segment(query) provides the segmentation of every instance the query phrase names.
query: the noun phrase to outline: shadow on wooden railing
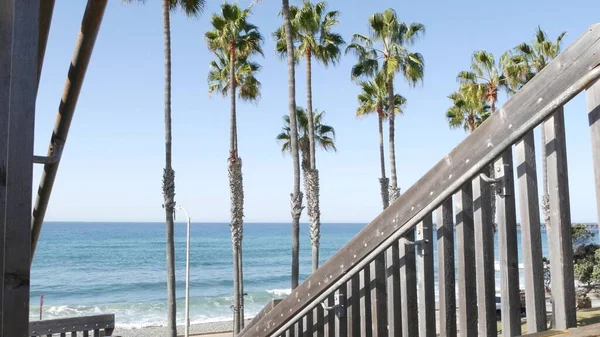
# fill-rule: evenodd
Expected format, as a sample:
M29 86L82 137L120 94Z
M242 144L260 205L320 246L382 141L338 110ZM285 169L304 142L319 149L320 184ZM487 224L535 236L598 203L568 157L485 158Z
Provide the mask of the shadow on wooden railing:
M587 89L597 194L600 187L600 123L596 117L600 115L600 83L592 85L600 74L600 23L591 27L479 127L280 303L268 308L237 336L249 337L321 335L336 336L451 336L461 335L498 336L497 319L500 313L503 336L521 335L521 303L518 265L517 210L515 194L519 194L519 211L521 227L527 324L528 333L547 330L538 191L533 130L539 125L546 138L546 150L549 206L547 233L551 267L552 326L559 330L576 325L568 178L563 105L580 92ZM494 226L491 198L495 198L500 272L500 302L497 310L494 256ZM437 276L434 264L433 244L437 244ZM436 316L435 278L439 286L437 299L439 312ZM513 147L517 163L513 165ZM494 174L490 179L490 166ZM515 174L518 186L515 190Z
M29 336L33 337L44 336L58 336L62 337L89 336L89 331L93 332L93 337L98 337L111 336L115 327L115 318L114 314L101 315L76 317L69 318L37 321L29 322Z

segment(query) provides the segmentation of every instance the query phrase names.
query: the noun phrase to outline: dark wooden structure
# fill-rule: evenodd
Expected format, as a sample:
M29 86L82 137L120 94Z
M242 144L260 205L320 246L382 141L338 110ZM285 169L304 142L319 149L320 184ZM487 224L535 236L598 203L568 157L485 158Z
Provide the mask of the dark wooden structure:
M74 337L78 336L91 337L105 337L112 336L115 326L115 317L112 313L107 315L84 316L62 319L57 319L31 322L29 326L29 337Z
M591 27L471 134L280 303L264 312L240 333L238 337L323 336L458 336L497 336L495 290L499 286L501 294L501 323L503 336L521 336L521 298L518 267L517 221L521 222L523 260L525 272L525 297L528 334L548 329L543 272L538 192L533 131L543 121L547 153L550 223L547 230L551 264L552 326L559 331L576 326L575 301L567 163L563 105L580 92L587 89L588 105L598 203L600 213L600 82L595 83L600 76L600 23ZM494 268L494 225L491 208L491 188L495 190L501 285L495 285ZM438 270L438 315L435 314L434 263ZM320 325L303 324L308 316L314 323L321 318L330 323L324 334ZM432 257L433 229L437 231L438 258ZM325 304L328 308L320 317L314 315L315 309ZM494 169L494 178L485 174L491 165ZM515 196L519 194L518 209Z

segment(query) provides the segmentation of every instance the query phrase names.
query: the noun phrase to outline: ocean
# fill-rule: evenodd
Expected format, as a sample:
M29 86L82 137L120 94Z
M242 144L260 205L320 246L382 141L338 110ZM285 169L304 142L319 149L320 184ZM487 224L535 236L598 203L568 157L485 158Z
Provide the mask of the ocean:
M163 223L99 223L77 222L46 222L43 227L31 271L31 291L30 320L38 320L40 313L40 297L44 295L43 319L47 319L107 313L115 313L118 328L135 328L166 325L166 304L165 229ZM230 320L232 316L232 256L229 225L225 223L192 223L191 230L190 300L190 320L192 324L206 322ZM243 253L244 281L246 295L245 312L247 317L253 317L270 299L283 297L290 292L291 238L291 225L282 223L247 223L244 227ZM322 225L321 264L325 261L362 229L366 224L327 223ZM185 223L177 223L175 227L178 324L184 324L185 274ZM311 271L311 251L307 224L301 224L300 279L305 279ZM542 230L543 253L547 257L546 231ZM598 228L594 227L595 239L598 242ZM519 249L521 248L519 231ZM498 253L496 244L496 261Z

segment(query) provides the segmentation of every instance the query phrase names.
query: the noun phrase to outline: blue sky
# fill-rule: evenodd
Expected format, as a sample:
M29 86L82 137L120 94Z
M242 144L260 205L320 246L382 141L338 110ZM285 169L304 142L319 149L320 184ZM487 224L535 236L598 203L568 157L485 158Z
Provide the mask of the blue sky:
M160 1L147 1L146 5L126 5L110 0L73 120L46 220L101 221L164 221L161 190L161 178L164 165L163 96L163 40ZM396 149L399 183L404 191L466 136L462 130L449 130L444 115L450 101L445 97L457 88L455 75L470 66L470 55L474 50L485 49L497 55L519 43L531 40L538 23L553 38L566 29L565 47L599 19L600 2L575 0L567 3L555 1L392 1L329 0L329 8L341 11L341 21L337 30L348 42L353 33L367 33L367 19L372 13L393 7L403 21L424 23L428 32L412 49L425 55L426 67L424 85L413 89L398 78L395 88L409 101L405 113L396 123ZM176 172L176 201L187 208L194 221L229 221L229 205L227 169L228 139L228 100L218 96L208 97L206 78L212 56L207 50L203 35L210 27L210 15L218 10L222 1L208 1L204 16L190 20L180 13L172 16L174 168ZM326 121L336 128L338 153L319 153L317 159L321 177L322 221L327 222L369 222L380 212L377 122L375 118L355 119L357 86L351 82L349 72L356 59L349 54L335 67L313 66L313 86L314 108L326 111ZM282 21L278 16L280 0L265 0L254 8L251 19L265 36L265 57L257 59L264 67L258 76L262 84L262 98L258 104L238 104L238 130L240 153L244 163L245 219L249 222L286 222L290 220L289 195L292 189L292 164L290 156L282 155L275 138L282 125L282 115L287 113L287 65L276 55L271 34ZM37 104L35 152L42 155L46 151L86 1L56 1ZM595 222L597 218L589 137L584 95L580 95L566 106L567 139L573 221ZM303 62L297 70L297 104L305 105L305 68ZM39 165L34 172L34 192L37 188L41 171ZM240 0L239 4L246 7L251 0Z

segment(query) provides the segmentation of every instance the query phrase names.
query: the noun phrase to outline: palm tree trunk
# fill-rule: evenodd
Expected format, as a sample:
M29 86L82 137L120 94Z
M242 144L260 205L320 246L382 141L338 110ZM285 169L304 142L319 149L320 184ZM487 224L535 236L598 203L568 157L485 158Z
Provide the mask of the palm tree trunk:
M169 0L163 0L164 52L165 80L164 94L165 134L165 168L163 174L163 189L164 205L166 217L166 251L167 273L167 322L168 328L167 332L169 337L177 337L176 322L176 294L174 236L174 210L175 204L174 197L175 193L174 174L172 167L172 146L171 123L171 53Z
M296 116L295 89L295 67L293 45L293 40L291 32L291 24L289 14L289 0L282 0L282 8L286 37L288 64L288 92L290 127L290 148L293 160L294 180L294 188L291 197L292 233L292 253L291 288L294 289L298 286L299 274L299 222L302 209L302 193L300 190L300 170L298 142L298 136Z
M312 250L312 271L318 270L319 260L320 230L320 216L319 193L319 184L318 171L316 168L316 160L314 118L312 100L312 54L310 48L307 48L306 55L306 61L307 65L306 72L307 82L306 86L307 92L307 106L309 153L310 166L306 181L307 181L305 190L307 199L308 211L310 222L310 235Z
M240 305L239 313L240 319L239 321L240 331L244 328L245 323L244 319L245 313L244 289L243 266L243 260L242 256L243 250L242 244L240 241L240 247L238 251L239 280L238 283L239 287Z
M233 314L234 312L234 334L238 334L241 330L242 322L241 311L242 313L243 300L241 292L242 286L241 252L243 229L243 191L241 167L242 163L238 155L237 144L236 103L235 59L235 45L234 41L230 41L229 59L230 69L230 137L229 173L231 212L232 249L233 257L234 303Z
M388 79L388 88L389 110L389 150L391 175L390 200L392 202L399 196L399 192L397 182L396 166L395 153L395 105L393 83L393 78Z
M389 204L389 180L386 176L385 166L384 147L383 121L383 109L380 105L378 108L378 120L379 142L380 165L381 171L381 176L380 181L382 201L383 205L383 209L387 208Z

